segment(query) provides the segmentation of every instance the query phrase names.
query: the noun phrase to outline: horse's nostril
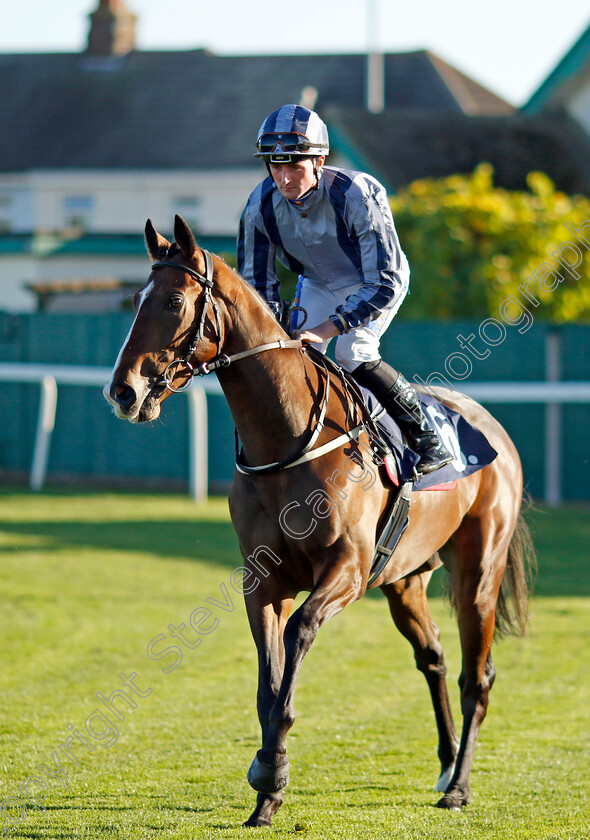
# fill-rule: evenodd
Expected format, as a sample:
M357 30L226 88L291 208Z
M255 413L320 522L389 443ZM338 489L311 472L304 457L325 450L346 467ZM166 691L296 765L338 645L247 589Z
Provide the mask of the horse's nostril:
M111 390L111 396L122 408L128 409L136 402L136 395L134 389L127 385L114 385Z

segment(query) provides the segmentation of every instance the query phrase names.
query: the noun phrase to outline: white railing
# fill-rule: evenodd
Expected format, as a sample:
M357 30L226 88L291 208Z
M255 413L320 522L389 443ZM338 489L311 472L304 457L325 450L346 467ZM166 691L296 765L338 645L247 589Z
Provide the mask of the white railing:
M590 381L541 381L537 382L460 382L455 389L482 403L545 404L546 408L544 457L545 475L545 500L553 505L561 503L561 438L560 405L575 403L590 403ZM45 483L52 432L55 424L58 385L97 386L102 388L111 375L111 368L17 363L0 363L0 381L40 384L41 393L40 403L29 484L34 491L40 491ZM208 484L207 394L221 394L221 389L217 380L212 377L196 380L185 392L189 401L189 486L191 495L196 501L207 497Z
M481 403L545 404L545 426L541 446L544 442L544 499L547 504L557 507L562 501L562 443L561 404L590 403L590 381L544 381L538 382L478 383L463 383L457 389Z
M58 385L93 386L103 387L110 377L113 369L100 367L15 363L0 363L0 381L24 383L38 383L40 387L40 402L29 484L34 491L40 491L45 483L52 433L54 429L57 405ZM189 488L191 496L197 501L206 498L208 491L207 393L221 394L221 389L216 378L195 380L185 392L187 396L189 409Z

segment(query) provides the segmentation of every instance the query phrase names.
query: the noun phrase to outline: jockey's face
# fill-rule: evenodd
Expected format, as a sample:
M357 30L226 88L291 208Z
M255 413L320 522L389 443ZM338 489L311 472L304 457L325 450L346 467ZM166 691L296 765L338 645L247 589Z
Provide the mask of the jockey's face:
M316 185L317 180L314 167L314 159L306 158L290 164L270 164L270 171L274 181L282 195L286 198L292 200L298 199ZM318 168L322 166L326 160L323 155L316 158Z

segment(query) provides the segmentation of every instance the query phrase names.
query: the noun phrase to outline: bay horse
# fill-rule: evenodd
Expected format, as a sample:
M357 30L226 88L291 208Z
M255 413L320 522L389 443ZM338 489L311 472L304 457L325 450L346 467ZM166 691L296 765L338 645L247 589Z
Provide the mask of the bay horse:
M294 691L302 662L323 623L366 593L377 535L391 507L393 491L380 480L366 481L372 470L371 451L360 413L342 377L327 370L288 336L258 293L221 259L201 250L185 220L175 217L173 245L158 233L148 219L144 233L153 266L146 285L135 297L135 318L104 391L117 416L133 423L156 420L165 398L189 384L192 374L216 372L242 445L229 498L230 513L243 557L242 577L246 609L259 660L257 706L263 740L247 775L251 786L258 792L256 807L244 826L268 826L281 803L288 779L287 734L294 722ZM456 482L455 489L412 493L409 524L391 559L370 587L380 587L388 601L393 622L413 647L417 668L424 674L432 697L439 742L441 809L460 809L470 801L469 779L479 727L484 719L495 674L490 652L495 631L523 633L527 619L528 575L534 556L527 528L521 517L522 473L518 453L504 429L481 405L451 389L435 388L430 391L483 432L498 454L491 464ZM456 733L447 692L444 655L425 595L433 570L444 564L449 574L451 595L458 619L462 656L460 685L463 725L460 739ZM300 591L311 593L292 615L294 600Z

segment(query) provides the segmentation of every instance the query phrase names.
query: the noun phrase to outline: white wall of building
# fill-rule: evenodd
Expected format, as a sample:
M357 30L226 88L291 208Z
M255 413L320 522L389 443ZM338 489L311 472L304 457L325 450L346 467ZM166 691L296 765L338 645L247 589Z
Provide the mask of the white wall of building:
M235 237L241 213L249 193L266 174L263 165L253 170L176 171L78 170L34 171L17 174L0 174L0 234L35 234L33 255L0 255L0 310L12 312L36 311L37 297L25 288L27 284L36 283L118 279L142 283L147 276L149 264L147 258L80 254L52 257L56 236L74 228L82 232L117 235L142 233L147 218L151 218L157 229L165 236L171 237L175 212L182 214L194 228L196 235L226 236Z
M37 299L33 292L26 289L25 283L35 279L35 275L37 271L37 260L27 257L17 257L7 256L0 258L0 310L13 313L37 311Z
M11 312L31 312L37 310L37 296L27 288L31 284L55 283L76 284L81 281L106 281L114 279L133 282L139 289L146 280L150 270L150 262L146 252L146 256L118 257L83 255L77 255L50 257L29 255L23 256L3 256L0 260L0 311Z
M78 214L84 230L96 233L139 233L149 216L158 228L170 231L175 211L191 213L200 233L207 235L235 235L240 215L249 193L266 174L261 164L260 170L160 170L105 170L72 170L32 171L18 175L0 175L0 212L4 221L3 227L13 233L28 233L34 231L62 231L71 226L72 216Z

